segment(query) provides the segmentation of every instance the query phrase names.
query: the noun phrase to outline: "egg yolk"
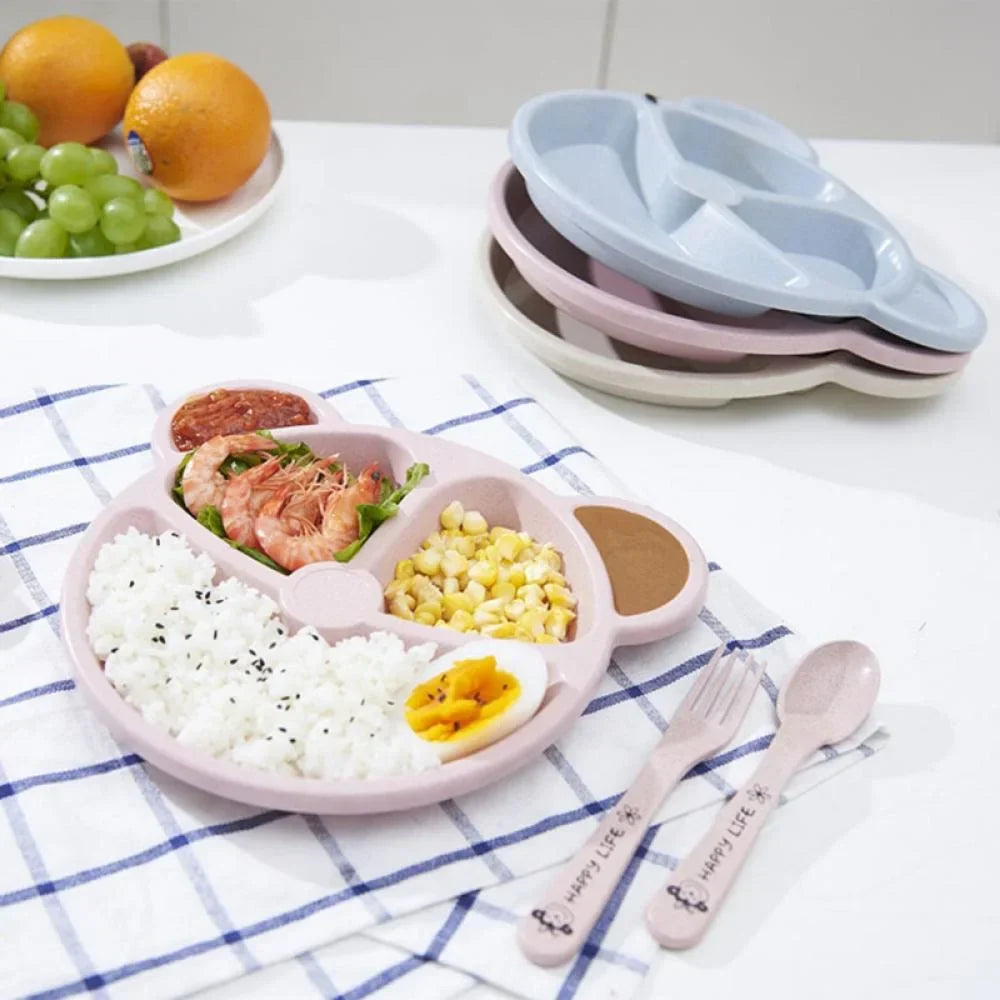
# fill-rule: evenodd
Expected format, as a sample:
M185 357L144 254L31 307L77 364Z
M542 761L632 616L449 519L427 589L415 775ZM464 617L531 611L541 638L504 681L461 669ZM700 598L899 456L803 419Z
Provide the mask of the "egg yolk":
M514 675L497 669L495 657L457 661L447 670L415 688L406 702L406 719L411 728L422 738L429 741L446 741L460 739L471 731L485 726L517 700L520 694L520 685Z

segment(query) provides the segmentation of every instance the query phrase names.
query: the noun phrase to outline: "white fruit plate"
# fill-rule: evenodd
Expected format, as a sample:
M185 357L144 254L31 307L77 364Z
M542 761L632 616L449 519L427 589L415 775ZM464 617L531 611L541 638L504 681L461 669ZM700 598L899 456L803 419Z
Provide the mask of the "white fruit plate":
M0 277L40 280L71 280L107 277L155 269L205 252L229 240L249 227L265 213L276 197L283 173L284 153L278 136L272 131L270 147L258 170L243 186L227 198L203 204L178 203L174 217L181 230L181 240L163 247L104 257L51 259L0 257ZM131 166L120 135L117 131L100 144L115 156L121 173L147 183Z

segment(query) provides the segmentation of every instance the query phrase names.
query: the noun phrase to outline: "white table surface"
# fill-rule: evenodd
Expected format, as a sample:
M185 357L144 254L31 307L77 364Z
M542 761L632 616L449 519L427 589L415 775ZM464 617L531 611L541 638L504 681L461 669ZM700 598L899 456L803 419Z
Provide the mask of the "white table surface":
M646 995L992 997L1000 994L997 770L1000 696L1000 454L1000 334L989 335L958 385L942 399L910 403L870 400L830 386L801 396L735 403L719 411L686 411L629 403L566 383L498 334L477 283L476 246L484 226L487 183L505 156L502 131L288 123L279 126L288 157L287 186L271 214L229 246L159 272L90 282L38 284L0 281L1 391L115 380L155 381L178 388L239 375L335 384L365 375L420 374L433 392L434 372L508 370L638 493L688 526L709 554L812 639L854 636L872 644L884 666L882 717L894 736L884 751L777 813L706 943L690 953L663 955ZM982 303L995 327L1000 319L1000 147L829 141L816 143L824 164L884 210L925 262L958 280Z

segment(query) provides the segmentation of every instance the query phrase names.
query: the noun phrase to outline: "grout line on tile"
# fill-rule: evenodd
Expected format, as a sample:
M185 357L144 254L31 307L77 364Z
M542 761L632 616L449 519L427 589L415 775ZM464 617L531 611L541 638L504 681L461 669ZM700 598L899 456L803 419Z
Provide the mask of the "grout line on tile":
M619 0L608 0L605 17L597 74L597 87L603 89L607 87L610 63L618 14Z
M159 0L158 5L158 14L160 41L160 46L170 55L174 54L171 50L170 25L170 4L169 0Z

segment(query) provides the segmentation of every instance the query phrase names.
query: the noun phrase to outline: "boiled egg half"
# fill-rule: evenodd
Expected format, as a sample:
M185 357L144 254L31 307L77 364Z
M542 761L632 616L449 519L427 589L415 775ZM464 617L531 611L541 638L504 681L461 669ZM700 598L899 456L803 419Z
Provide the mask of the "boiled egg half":
M405 720L416 735L434 748L443 762L473 753L507 736L530 719L541 705L548 684L548 673L544 658L535 646L515 641L483 640L465 644L431 662L421 682L412 690L405 704Z

